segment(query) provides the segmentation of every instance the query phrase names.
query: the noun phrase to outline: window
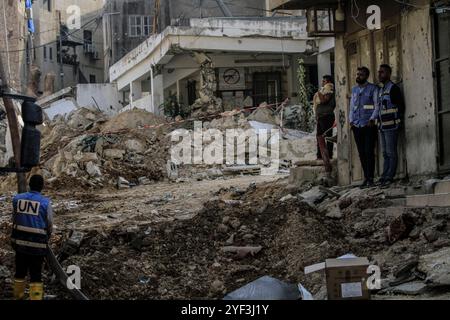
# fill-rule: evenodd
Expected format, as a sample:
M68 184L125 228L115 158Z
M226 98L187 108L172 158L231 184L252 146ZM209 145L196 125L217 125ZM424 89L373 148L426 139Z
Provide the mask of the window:
M89 77L89 82L92 83L96 83L96 76L91 74Z
M84 43L87 44L92 44L92 40L93 36L92 35L92 31L90 30L84 30L83 33Z
M132 37L138 37L142 36L142 17L140 16L130 16L129 19L129 36Z
M149 16L145 16L133 15L129 17L129 36L132 37L141 37L150 35L152 28L152 18Z
M49 49L49 58L52 62L53 58L53 49L51 46Z
M143 19L144 24L143 26L144 34L145 36L149 36L151 32L152 28L152 20L150 16L144 16Z
M43 57L45 61L47 58L47 47L45 46L43 46Z

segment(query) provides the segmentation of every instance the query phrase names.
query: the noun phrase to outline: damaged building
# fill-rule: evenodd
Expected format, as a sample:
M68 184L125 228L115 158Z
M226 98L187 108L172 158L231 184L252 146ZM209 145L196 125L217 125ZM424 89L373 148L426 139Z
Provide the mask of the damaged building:
M317 54L330 52L335 46L332 38L317 39L308 37L306 31L306 20L301 17L224 18L187 19L182 25L168 27L161 33L153 35L120 60L110 68L110 80L116 83L125 100L129 101L129 108L142 108L153 113L161 113L161 108L169 97L180 105L190 106L201 100L208 104L212 98L220 98L222 105L217 110L229 110L239 107L254 107L263 102L280 105L287 98L291 98L295 101L298 90L297 71L300 58L304 59L305 63L317 67ZM329 54L327 59L320 60L324 69L331 73L331 62ZM201 107L198 103L193 108Z
M418 0L403 4L391 1L358 1L361 14L352 18L355 8L353 1L326 1L291 0L289 1L272 1L272 9L297 10L308 10L308 30L310 35L321 36L334 36L336 40L335 57L337 62L335 70L338 129L338 162L339 182L344 185L362 181L363 177L355 143L348 122L350 89L355 85L356 69L360 66L366 66L372 71L370 81L375 82L379 64L389 63L393 69L393 81L399 84L404 94L406 106L406 113L404 119L404 134L400 142L400 177L429 176L449 173L450 167L450 156L449 123L450 101L448 93L450 48L448 35L450 31L448 1L434 1ZM366 12L370 5L379 5L381 16L381 27L371 31L366 27L371 14ZM331 23L323 24L317 23L317 14L325 14ZM382 169L382 154L378 149L378 172Z
M36 70L32 72L38 72L35 94L45 96L68 87L81 83L102 83L104 74L103 51L103 27L102 23L103 11L103 1L99 0L87 1L71 1L39 0L33 2L33 20L35 28L29 53L29 65Z
M153 34L160 33L167 27L180 21L191 18L222 17L228 13L234 16L263 16L266 11L265 5L263 1L257 0L248 1L244 4L237 0L226 1L226 12L223 12L218 6L216 0L195 0L191 3L179 0L152 0L148 1L140 0L106 0L104 7L105 13L103 21L104 35L105 63L106 78L109 78L109 69L111 66Z

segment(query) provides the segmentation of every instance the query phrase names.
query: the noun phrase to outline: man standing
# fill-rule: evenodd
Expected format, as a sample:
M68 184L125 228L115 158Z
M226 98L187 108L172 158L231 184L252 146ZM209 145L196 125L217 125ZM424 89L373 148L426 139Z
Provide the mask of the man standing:
M11 241L16 254L15 262L16 268L14 283L14 298L19 300L24 298L26 282L25 279L29 273L30 279L30 291L29 289L30 300L43 300L42 268L43 262L47 252L48 241L52 232L52 210L51 203L49 199L41 195L44 184L43 176L35 175L30 178L29 184L30 192L16 195L13 200L13 227Z
M324 75L322 82L322 87L316 94L314 98L314 108L316 117L317 125L317 136L321 136L325 134L325 132L328 137L332 137L333 133L330 129L333 127L335 120L335 116L334 112L336 105L334 91L334 86L332 77L329 75ZM330 160L333 156L333 150L334 146L332 142L328 142L327 147ZM322 155L318 144L317 149L317 158L322 160Z
M381 142L383 151L384 163L383 173L378 183L383 187L388 187L393 181L397 171L398 159L398 154L397 150L399 129L401 124L401 120L404 113L404 103L401 91L399 87L391 81L392 69L389 65L384 64L379 67L378 75L379 81L383 86L379 93L378 104L377 109Z
M364 181L360 188L374 187L375 159L375 150L377 138L377 129L375 123L377 116L377 111L376 109L378 97L378 89L376 85L368 82L370 72L368 68L364 67L358 68L356 81L357 85L352 88L352 94L351 98L349 120L354 136L364 174Z

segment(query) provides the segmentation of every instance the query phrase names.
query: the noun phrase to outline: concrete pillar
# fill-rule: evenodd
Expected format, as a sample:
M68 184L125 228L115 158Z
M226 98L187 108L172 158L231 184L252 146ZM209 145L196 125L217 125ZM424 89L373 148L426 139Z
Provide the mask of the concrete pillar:
M162 111L158 108L164 103L164 91L163 74L158 74L152 78L152 94L153 108L152 112L156 114L160 114L161 112Z
M317 57L318 69L319 82L319 86L320 86L322 78L325 75L331 75L332 70L331 65L331 53L329 52L325 52L323 53L319 53Z

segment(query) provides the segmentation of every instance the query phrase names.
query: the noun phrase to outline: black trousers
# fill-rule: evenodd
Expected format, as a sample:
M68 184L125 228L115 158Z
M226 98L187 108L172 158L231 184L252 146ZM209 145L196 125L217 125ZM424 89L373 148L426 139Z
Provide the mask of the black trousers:
M376 126L371 127L367 126L361 128L353 127L353 131L355 140L357 146L360 159L362 167L364 172L365 180L373 181L375 173L375 149L377 141L378 135L378 130Z
M335 117L334 114L330 114L332 115L323 116L317 119L317 136L324 135L326 131L326 136L328 137L332 137L333 135L333 130L329 130L333 127L335 121ZM333 154L334 144L329 142L328 141L327 146L327 147L330 159L334 158L333 157ZM322 159L322 157L318 143L317 145L317 159ZM329 131L327 132L328 129Z
M25 279L29 273L31 283L42 282L42 268L44 260L44 256L38 256L26 254L16 251L15 262L16 267L15 278L18 279Z

